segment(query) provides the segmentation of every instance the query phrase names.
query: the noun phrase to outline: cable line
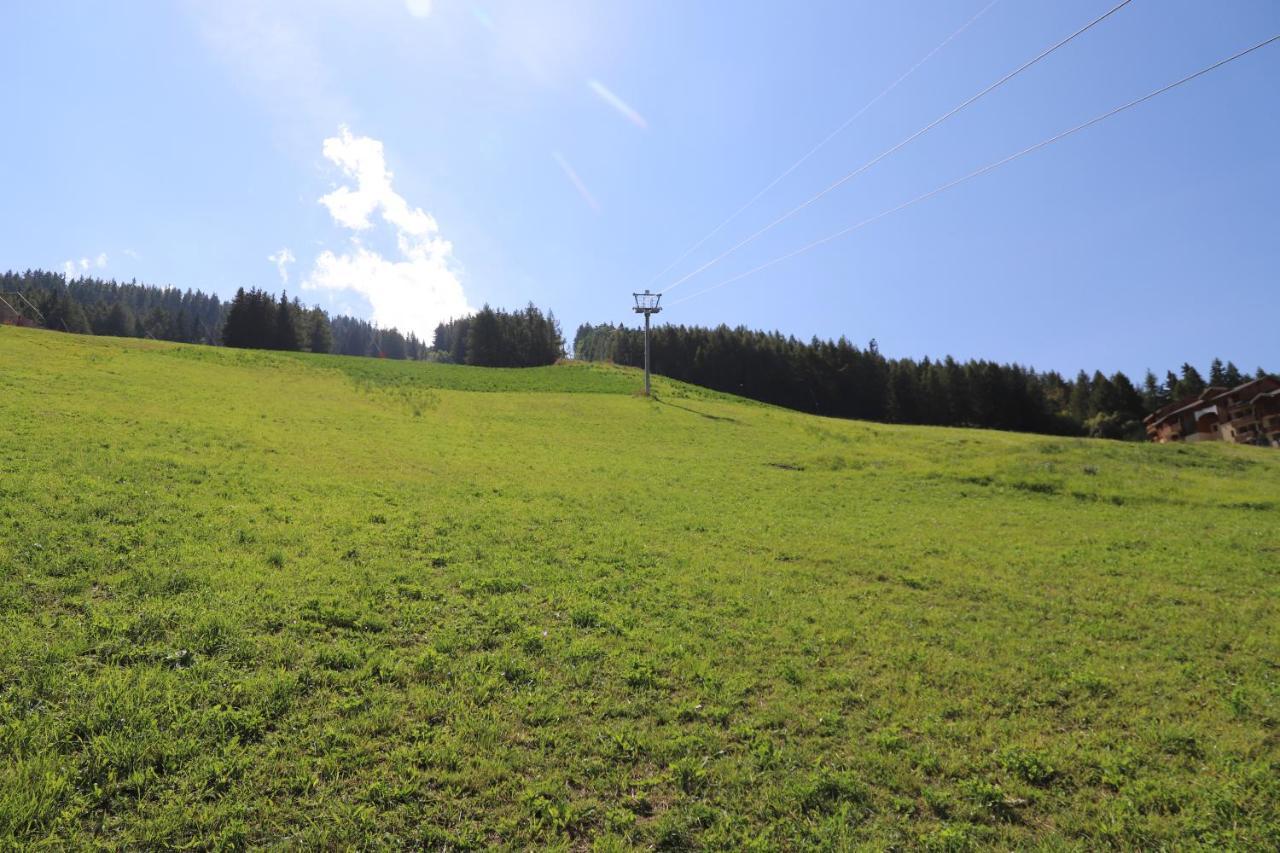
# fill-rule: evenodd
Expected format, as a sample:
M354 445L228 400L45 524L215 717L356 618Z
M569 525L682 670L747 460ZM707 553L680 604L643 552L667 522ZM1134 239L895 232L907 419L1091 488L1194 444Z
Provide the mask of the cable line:
M825 244L899 211L940 194L952 188L1099 123L1222 67L1260 49L1280 40L1280 33L1235 54L1142 96L974 171L903 203L803 246L788 253L671 303L677 305L742 279Z
M1040 53L957 106L835 182L714 258L674 282L662 291L664 294L704 271L827 195L924 134L947 120L1100 23L1133 1L1122 0L1118 4L1071 34Z
M983 8L931 50L888 86L864 105L726 218L645 283L646 288L664 276L682 261L713 237L846 129L878 102L888 95L916 71L951 42L962 34L973 24L1000 1L991 0Z

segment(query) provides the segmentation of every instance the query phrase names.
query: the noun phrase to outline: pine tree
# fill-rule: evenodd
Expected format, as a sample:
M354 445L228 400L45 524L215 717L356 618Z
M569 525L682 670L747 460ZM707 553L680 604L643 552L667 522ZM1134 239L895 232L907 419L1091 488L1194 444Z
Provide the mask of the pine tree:
M275 314L271 337L270 347L278 350L295 351L300 348L300 342L298 330L294 316L295 308L289 301L286 293L282 293Z
M1206 387L1205 381L1195 368L1189 363L1183 363L1181 370L1180 388L1185 396L1194 396L1203 393Z
M120 337L133 337L137 336L136 320L133 314L123 302L115 302L111 307L107 315L105 323L105 334Z
M308 348L311 353L330 353L333 349L333 338L330 321L326 313L320 307L315 307L307 313L308 341Z
M457 321L450 350L450 357L453 362L459 364L465 364L467 357L467 348L471 318L463 318Z
M395 359L404 359L406 356L406 343L404 337L393 329L388 331L384 331L381 337L381 348L380 357Z
M480 311L471 318L466 349L466 363L470 365L485 366L498 366L501 354L500 343L500 330L497 315L486 303Z
M157 306L147 313L138 325L137 336L142 337L150 337L163 340L173 340L177 339L175 331L175 317L162 306Z
M1209 385L1220 387L1226 385L1224 365L1220 358L1214 358L1211 364L1209 374Z
M889 419L894 422L905 423L918 423L918 406L916 382L912 365L903 361L894 361L890 368L890 378L888 391L889 409Z
M1120 409L1119 396L1113 383L1100 371L1096 371L1090 383L1089 406L1089 416L1101 413L1114 413Z
M1092 413L1090 409L1091 390L1089 378L1082 369L1078 374L1070 394L1070 413L1072 418L1078 422L1083 423Z
M1168 393L1158 382L1153 372L1147 369L1144 379L1142 393L1142 401L1144 409L1149 413L1156 411L1168 402Z
M57 298L52 318L59 325L51 325L52 329L60 326L63 330L77 334L91 334L91 327L82 306L77 302L72 300L65 290Z
M1115 411L1120 413L1127 419L1140 421L1145 413L1145 406L1142 396L1124 372L1117 372L1111 377L1110 381L1114 394Z
M248 297L243 287L239 287L236 292L231 302L221 333L222 341L224 345L232 347L249 347L248 337L249 312Z

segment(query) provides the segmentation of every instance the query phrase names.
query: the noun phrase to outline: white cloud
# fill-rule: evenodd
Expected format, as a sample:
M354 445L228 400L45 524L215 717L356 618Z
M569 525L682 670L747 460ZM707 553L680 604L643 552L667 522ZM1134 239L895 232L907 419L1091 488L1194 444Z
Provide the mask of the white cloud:
M415 17L422 18L428 17L432 11L432 0L405 0L405 6L409 13Z
M473 312L453 269L452 244L440 236L436 220L421 208L413 207L394 189L381 142L372 138L353 136L344 125L339 136L325 139L322 153L356 184L342 186L320 199L338 225L353 231L350 250L339 254L327 249L319 255L303 289L355 292L365 298L372 308L372 322L429 337L438 323ZM364 245L359 235L375 227L374 214L394 230L399 258L389 259Z
M106 253L99 253L95 258L83 257L77 260L71 259L63 262L63 270L66 278L82 277L92 269L105 269L108 264L108 257Z
M288 265L295 262L296 258L288 248L281 248L279 251L267 257L268 261L276 265L282 284L287 285L289 280Z
M380 210L383 219L402 233L417 237L428 237L438 230L434 219L419 208L410 208L406 200L392 188L392 173L387 170L382 142L368 137L354 137L346 127L341 127L341 136L325 139L323 146L324 156L343 169L347 176L356 180L356 189L344 185L319 200L340 225L355 230L365 230L372 227L371 215Z

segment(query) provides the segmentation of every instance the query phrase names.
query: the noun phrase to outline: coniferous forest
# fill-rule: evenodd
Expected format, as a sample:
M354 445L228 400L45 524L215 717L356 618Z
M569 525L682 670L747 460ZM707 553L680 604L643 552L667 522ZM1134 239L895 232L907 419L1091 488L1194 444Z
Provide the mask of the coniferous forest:
M460 364L494 367L524 367L551 364L563 356L564 344L560 328L553 313L544 314L530 302L525 309L512 312L493 309L486 305L474 315L440 324L435 331L433 348L442 360Z
M87 277L67 281L61 273L40 271L8 272L0 276L0 293L22 293L43 316L43 325L51 329L76 333L152 338L187 343L316 352L401 359L428 358L429 347L414 335L377 327L365 320L340 315L332 317L317 307L308 308L282 294L279 298L259 289L239 289L231 301L222 301L215 294L128 282L122 283Z
M664 325L652 329L651 364L656 374L813 414L908 424L968 426L1040 433L1143 440L1142 417L1170 402L1195 395L1210 386L1230 387L1266 371L1244 372L1231 362L1214 361L1206 376L1188 363L1160 378L1149 370L1139 385L1123 373L1079 372L1074 378L1017 365L978 360L888 358L873 341L861 348L844 339L801 341L791 336L724 326L709 328ZM60 272L30 271L0 275L0 293L22 294L38 311L46 328L74 333L153 338L188 343L414 360L424 359L487 367L526 367L552 364L563 356L565 343L555 315L531 304L514 312L485 306L475 314L438 325L431 342L349 316L329 316L324 310L258 289L239 289L229 302L202 292L85 277L68 281ZM623 326L583 324L572 341L575 359L643 366L643 332Z
M47 328L75 333L154 338L201 344L219 344L226 306L216 295L195 291L111 281L87 277L67 281L61 273L29 270L23 273L8 272L0 276L0 293L21 293L39 310Z
M1250 377L1232 364L1214 360L1208 381L1189 363L1159 379L1149 370L1139 387L1123 373L1079 372L1074 379L1017 365L978 360L887 358L873 340L862 349L846 340L805 342L784 335L723 326L714 329L666 325L651 330L651 367L656 374L814 414L909 424L967 426L1056 434L1139 440L1146 438L1141 419L1168 402L1201 393L1208 385L1231 387ZM644 332L622 326L583 324L575 333L574 350L577 359L643 366Z

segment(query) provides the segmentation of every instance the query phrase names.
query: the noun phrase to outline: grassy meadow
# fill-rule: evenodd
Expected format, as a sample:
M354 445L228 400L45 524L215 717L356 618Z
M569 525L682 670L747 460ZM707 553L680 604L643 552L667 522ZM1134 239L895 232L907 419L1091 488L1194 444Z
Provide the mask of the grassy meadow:
M878 849L1280 848L1280 452L1233 446L1158 446L819 419L656 379L656 401L640 397L634 370L582 365L506 370L218 349L0 328L0 848L151 848Z

